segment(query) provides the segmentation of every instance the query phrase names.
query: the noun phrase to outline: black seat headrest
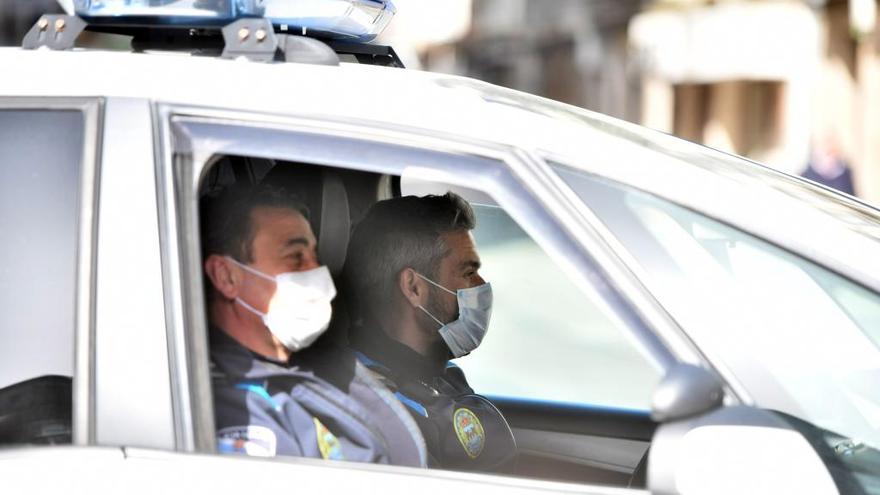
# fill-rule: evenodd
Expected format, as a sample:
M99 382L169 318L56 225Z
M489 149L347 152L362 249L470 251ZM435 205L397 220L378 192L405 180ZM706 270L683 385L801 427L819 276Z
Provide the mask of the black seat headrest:
M350 226L350 214L348 197L345 185L337 171L324 167L299 164L279 164L268 172L261 183L267 183L284 189L296 195L309 209L311 226L318 240L318 257L321 264L327 265L334 277L339 275L344 264L349 240Z
M345 263L349 240L351 225L348 197L345 186L341 178L331 170L325 170L322 179L323 184L320 225L318 236L319 241L318 250L319 260L329 268L331 273L335 278L340 275Z
M72 378L63 376L47 375L28 380L0 389L0 445L9 444L66 444L72 442Z

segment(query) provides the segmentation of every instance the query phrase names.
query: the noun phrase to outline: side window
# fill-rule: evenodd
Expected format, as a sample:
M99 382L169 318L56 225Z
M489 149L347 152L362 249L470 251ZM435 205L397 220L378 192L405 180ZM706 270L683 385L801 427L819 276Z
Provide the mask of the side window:
M443 194L447 189L459 193L470 202L477 216L477 226L473 233L482 263L481 276L493 285L494 301L490 330L478 351L458 360L474 389L481 394L511 398L648 410L653 389L661 377L661 371L645 357L628 337L629 331L579 288L572 279L524 229L489 197L481 192L437 183L422 181L403 175L402 194Z
M325 332L307 345L325 353L324 343L344 347L398 400L384 403L390 410L356 416L370 419L369 430L386 443L383 448L340 451L346 460L495 472L527 477L627 486L643 458L655 426L646 412L665 356L648 357L634 339L638 317L614 299L613 288L575 273L590 260L557 225L551 213L525 200L524 191L504 162L483 156L308 133L180 119L192 156L174 163L184 170L176 177L199 177L198 189L186 185L176 191L189 204L197 204L201 227L200 246L177 230L192 276L182 280L183 308L195 308L184 316L191 345L207 345L204 353L188 348L186 359L201 359L205 375L189 382L213 400L193 415L196 430L209 425L197 440L199 451L338 459L326 438L361 438L360 421L338 421L331 406L314 416L275 419L277 405L295 401L307 409L311 395L301 395L293 382L267 387L240 373L250 367L231 366L230 355L244 345L233 327L237 321L262 321L265 325L238 325L244 331L277 335L272 347L259 350L267 360L276 355L315 369L315 376L329 374L340 381L344 360L309 360L310 349L287 344L285 330L270 314L274 308L294 308L294 303L276 304L286 293L263 290L277 275L292 273L279 282L315 275L314 292L324 298L327 273L337 286ZM471 204L476 216L475 243L482 262L479 275L492 284L494 301L489 332L477 350L455 361L461 369L443 367L449 354L420 351L438 342L424 323L412 325L411 308L379 293L396 297L401 273L389 257L399 255L391 246L402 246L403 255L436 256L434 249L411 245L403 234L411 229L415 240L429 237L419 230L430 214L460 213L458 201L421 202L399 196L441 194L456 192ZM285 248L263 249L270 243L318 247L307 263L288 263ZM249 221L258 226L248 242L233 225L242 211L254 211L267 206ZM398 422L414 421L426 444L411 451ZM461 422L449 424L441 408L463 400ZM428 301L418 307L449 322L446 308ZM271 212L276 196L296 200L287 213ZM457 237L464 253L456 266L472 266L470 244ZM392 455L387 461L362 457L387 448ZM485 464L468 464L484 448ZM452 351L457 333L442 339ZM517 466L505 465L511 454L519 456ZM453 185L466 176L469 189ZM470 391L489 398L491 408ZM373 210L379 200L395 199ZM370 410L386 407L372 400ZM264 235L270 228L285 235ZM348 405L358 410L361 398ZM251 245L251 255L240 249Z
M3 159L0 169L0 230L4 233L0 247L0 299L3 309L0 315L0 445L27 443L69 443L71 439L71 380L73 373L78 242L79 188L85 129L84 113L74 110L0 110L0 155Z
M591 296L586 294L564 270L510 215L485 193L443 183L423 181L404 174L401 178L401 195L442 194L449 190L461 194L472 206L477 218L477 226L473 233L483 265L479 273L493 286L494 300L490 330L478 351L458 360L474 390L481 394L497 397L641 410L649 409L652 392L663 372L628 338L630 330ZM232 188L251 187L266 178L273 182L282 177L310 212L310 223L318 242L318 262L327 265L335 278L341 271L349 238L347 233L376 200L393 195L390 185L397 177L297 163L229 156L212 161L202 183L202 195L210 195ZM331 331L333 340L345 342L348 322L345 308L336 306Z

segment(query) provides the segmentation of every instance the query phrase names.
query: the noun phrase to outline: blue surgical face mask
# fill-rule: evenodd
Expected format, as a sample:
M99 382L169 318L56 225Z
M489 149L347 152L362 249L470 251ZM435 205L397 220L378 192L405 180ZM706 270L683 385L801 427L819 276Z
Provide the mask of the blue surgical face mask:
M487 332L492 310L492 304L493 298L491 286L488 282L472 288L460 289L454 292L422 275L417 273L419 277L439 288L457 297L459 315L457 319L448 323L441 322L420 304L419 308L440 325L439 333L455 358L459 358L468 354L478 347Z

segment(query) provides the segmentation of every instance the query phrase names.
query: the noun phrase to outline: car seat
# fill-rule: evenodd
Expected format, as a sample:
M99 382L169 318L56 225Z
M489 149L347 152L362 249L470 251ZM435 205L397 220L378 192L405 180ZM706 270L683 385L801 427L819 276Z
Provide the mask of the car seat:
M72 440L72 379L65 376L47 375L34 378L0 389L0 445L19 444L69 444Z

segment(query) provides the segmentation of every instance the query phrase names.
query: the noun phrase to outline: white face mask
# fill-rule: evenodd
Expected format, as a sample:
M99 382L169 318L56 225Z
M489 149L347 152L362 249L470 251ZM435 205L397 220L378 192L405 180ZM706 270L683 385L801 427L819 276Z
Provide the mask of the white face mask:
M471 288L459 289L456 293L448 289L420 274L416 274L421 278L441 289L457 297L459 316L456 320L444 324L422 306L418 307L441 326L439 333L455 358L467 355L478 347L487 332L492 310L493 298L491 284L487 283Z
M331 302L337 293L329 270L326 266L306 271L283 273L273 277L229 257L229 259L254 275L276 283L276 291L269 304L268 312L264 313L256 309L241 299L236 297L236 302L260 317L271 332L289 350L295 352L308 347L328 328L332 313Z

